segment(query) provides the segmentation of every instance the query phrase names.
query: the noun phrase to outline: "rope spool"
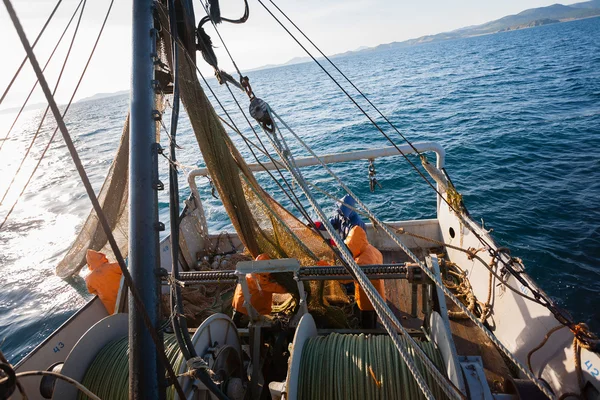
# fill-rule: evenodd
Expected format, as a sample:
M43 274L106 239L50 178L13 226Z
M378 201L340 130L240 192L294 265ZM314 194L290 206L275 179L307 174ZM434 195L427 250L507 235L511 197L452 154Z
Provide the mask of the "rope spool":
M95 394L102 399L128 400L129 396L129 390L128 381L129 377L128 360L129 352L128 337L124 337L110 342L99 352L87 371L82 383ZM185 361L177 343L175 335L170 334L165 336L165 349L167 357L173 367L174 371L179 371L181 366ZM176 395L174 388L171 386L167 388L166 395L168 400L174 400ZM79 400L88 400L87 396L81 393L77 396Z
M298 400L309 399L313 400L358 399L370 400L377 399L411 399L424 398L422 392L395 348L394 344L389 336L357 335L346 335L334 333L327 336L317 336L308 339L303 347L298 381ZM444 371L444 362L433 342L418 342L421 348L440 371ZM436 399L443 399L447 398L417 357L415 363L426 381ZM402 335L401 339L410 354L414 357L414 352Z

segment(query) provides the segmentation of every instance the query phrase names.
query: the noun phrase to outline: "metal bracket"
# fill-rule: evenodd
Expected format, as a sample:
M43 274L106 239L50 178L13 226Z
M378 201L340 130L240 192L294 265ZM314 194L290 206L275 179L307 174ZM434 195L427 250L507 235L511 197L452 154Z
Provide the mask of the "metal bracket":
M164 152L164 150L160 144L160 143L155 142L152 146L153 151L154 151L158 154L163 154Z
M153 183L153 188L158 191L160 191L164 190L164 183L162 181L158 180Z
M494 400L484 373L481 356L460 356L459 358L460 364L466 383L468 390L469 398L473 399Z

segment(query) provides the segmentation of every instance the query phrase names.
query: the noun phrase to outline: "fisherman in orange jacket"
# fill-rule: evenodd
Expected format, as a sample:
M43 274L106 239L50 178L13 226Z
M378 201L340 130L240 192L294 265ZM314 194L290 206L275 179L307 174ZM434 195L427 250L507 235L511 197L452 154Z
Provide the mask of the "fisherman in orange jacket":
M274 293L288 293L285 288L273 280L269 273L253 273L246 275L246 280L251 296L250 302L254 309L261 315L267 315L271 313L272 307L272 298ZM244 296L242 290L241 284L237 283L232 304L235 311L234 316L234 320L238 319L242 316L235 313L249 314L244 306ZM270 259L267 254L261 254L255 259L257 261Z
M369 243L367 237L365 230L359 226L354 226L350 231L345 241L346 245L352 253L357 264L362 265L383 264L383 257L381 252ZM371 319L366 323L362 323L364 328L370 327L374 328L376 317L373 307L362 288L355 284L355 299L360 310L363 311L363 321ZM378 293L382 296L385 302L385 295L384 282L381 280L371 280L371 281ZM364 326L365 325L373 325L371 326Z
M86 256L87 263L91 273L85 277L87 288L90 293L98 296L107 310L109 314L113 314L115 310L116 301L122 273L118 263L110 263L104 254L93 250L88 249Z

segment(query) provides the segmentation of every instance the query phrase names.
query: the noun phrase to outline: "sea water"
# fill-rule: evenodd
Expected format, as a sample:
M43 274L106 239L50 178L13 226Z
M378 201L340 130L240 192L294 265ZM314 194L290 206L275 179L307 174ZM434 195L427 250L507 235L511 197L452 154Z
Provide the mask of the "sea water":
M483 221L499 244L511 248L513 256L522 257L528 272L542 288L579 321L588 322L596 331L600 329L600 153L600 17L499 34L389 50L364 52L334 59L336 63L410 141L439 141L447 150L446 167L474 220ZM92 208L59 133L0 234L0 346L9 359L16 363L90 298L81 277L63 280L54 275L55 268ZM247 73L257 95L263 99L320 154L387 146L391 144L322 72L316 64L306 63ZM383 187L370 193L367 161L334 165L335 172L385 221L435 217L435 194L401 156L376 160L377 179ZM128 95L73 104L67 115L67 124L95 190L99 191L117 147L128 106ZM0 197L4 194L37 127L43 110L25 112L0 152ZM4 219L54 130L54 121L49 118L0 210L0 219ZM204 165L188 120L182 114L178 130L179 159L185 170ZM211 232L233 229L219 200L212 196L209 181L201 177L198 182ZM258 142L227 91L210 78L209 83L244 135ZM318 167L305 169L307 179L338 197L344 194ZM397 145L404 142L360 97L354 96ZM265 188L286 206L291 205L265 173L256 175ZM160 220L168 224L168 189L159 198ZM0 114L0 134L3 138L15 114ZM248 162L256 162L239 136L231 135ZM179 183L182 201L191 193L182 172ZM328 213L335 208L332 201L315 192ZM166 160L161 160L160 171L163 182L168 182ZM249 106L244 93L236 94L244 110ZM306 155L296 144L289 142L298 156ZM163 131L160 142L167 148L167 138ZM222 108L215 105L217 112L226 118Z

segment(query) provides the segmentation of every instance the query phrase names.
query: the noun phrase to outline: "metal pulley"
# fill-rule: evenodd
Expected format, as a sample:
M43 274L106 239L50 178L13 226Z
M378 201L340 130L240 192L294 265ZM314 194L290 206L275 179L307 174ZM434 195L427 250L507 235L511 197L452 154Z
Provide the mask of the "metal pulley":
M250 114L261 126L264 129L270 133L273 133L275 126L271 118L269 111L269 107L267 103L261 99L256 97L253 97L250 102L249 109Z

